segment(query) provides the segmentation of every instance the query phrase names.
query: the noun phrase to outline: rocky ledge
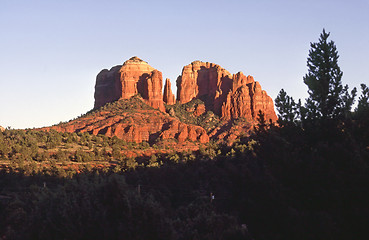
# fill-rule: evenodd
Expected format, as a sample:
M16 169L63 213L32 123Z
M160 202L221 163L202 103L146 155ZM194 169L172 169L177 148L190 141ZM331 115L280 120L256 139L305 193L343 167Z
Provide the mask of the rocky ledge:
M163 77L160 71L152 67L146 62L137 57L132 57L121 65L113 67L109 70L105 69L98 74L96 79L95 92L94 115L88 114L75 120L44 129L54 129L59 131L76 132L89 132L93 134L104 134L108 136L114 136L129 141L140 142L144 141L153 142L160 140L173 139L179 142L190 141L204 143L209 142L209 137L217 141L228 140L234 140L240 135L248 132L256 122L259 112L264 113L265 119L273 122L277 120L272 99L261 86L252 76L247 76L240 72L232 74L217 64L207 62L195 61L183 68L182 73L177 79L177 100L172 92L170 80L166 78L163 95ZM137 102L130 108L123 100ZM243 123L239 126L235 127L234 121ZM119 106L111 109L111 104ZM201 125L197 119L203 119ZM199 101L195 105L189 103ZM185 118L181 114L190 117ZM183 111L190 113L186 115Z

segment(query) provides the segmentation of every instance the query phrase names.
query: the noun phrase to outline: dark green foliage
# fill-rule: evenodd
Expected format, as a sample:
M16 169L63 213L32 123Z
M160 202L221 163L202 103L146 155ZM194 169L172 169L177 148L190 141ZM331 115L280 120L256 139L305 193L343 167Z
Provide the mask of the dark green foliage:
M85 114L80 116L81 117L90 115L100 111L107 111L111 112L112 116L123 112L129 112L133 113L139 109L142 110L155 110L160 111L154 108L153 108L145 103L142 99L140 95L136 95L128 99L124 99L109 103L108 103L101 107L97 109L94 109L90 111Z
M337 63L338 55L333 41L327 42L328 35L324 30L317 44L312 42L308 60L309 73L304 76L304 81L309 87L309 95L305 107L295 103L282 89L276 100L276 105L280 113L280 127L271 126L266 132L259 132L255 139L258 143L255 149L255 155L265 160L265 164L272 170L274 178L278 181L286 192L286 203L293 214L295 230L291 228L292 239L302 239L298 234L301 229L302 224L314 230L305 235L306 239L363 239L367 238L366 230L368 226L364 219L368 218L369 210L365 203L369 201L368 195L363 194L365 188L369 188L369 151L368 116L363 118L369 97L368 89L362 84L362 95L359 99L359 104L354 114L350 111L356 95L355 87L349 94L348 86L341 86L342 73Z
M258 123L256 129L259 131L265 131L267 126L267 123L265 117L265 115L260 109L257 116L257 121Z
M137 167L135 159L122 159L118 169L87 170L83 173L70 178L65 178L69 173L58 169L55 161L50 161L53 171L31 175L18 172L0 172L0 209L3 213L0 217L0 234L13 239L174 239L365 239L369 210L367 204L369 200L365 190L369 187L368 170L368 152L360 145L355 145L355 141L347 131L337 131L335 137L328 141L324 139L312 141L311 133L295 125L281 128L270 126L257 135L243 139L231 147L212 145L197 152L170 154L159 154L147 159L148 168ZM132 169L123 173L121 169ZM210 193L216 197L211 201Z
M367 147L368 151L369 149L369 89L365 84L361 84L361 88L362 92L358 102L357 108L355 109L354 118L354 122L353 126L355 131L355 135L359 138L360 144Z
M282 188L284 192L285 202L289 209L286 213L292 215L285 217L295 219L289 233L289 239L346 239L350 238L365 239L366 230L369 226L365 220L369 215L369 209L365 203L369 201L368 195L364 194L364 189L369 187L369 152L365 145L358 142L360 135L353 136L350 128L326 130L321 128L315 129L311 128L303 129L295 125L291 125L281 128L271 127L267 133L255 136L257 143L255 153L272 172L274 178ZM300 235L306 228L312 229L311 232Z
M88 162L94 160L92 159L93 157L91 156L92 152L89 152L83 151L81 148L79 149L75 152L74 159L77 162Z
M24 216L22 226L13 237L20 239L171 239L172 229L168 220L165 216L162 207L153 199L149 196L140 196L125 183L123 176L113 175L115 176L105 178L91 177L93 178L81 177L58 187L53 190L41 187L33 187L30 193L33 201L30 205L33 209L28 216Z
M215 128L221 124L219 117L211 111L207 111L201 115L199 116L195 116L193 112L194 112L197 106L202 105L206 105L206 103L205 102L197 98L187 103L183 104L176 103L175 105L168 105L166 106L167 112L171 112L171 108L174 112L174 116L184 123L197 125L203 127L206 131L210 131L210 130Z
M6 130L0 133L0 162L3 166L27 173L42 171L44 167L47 168L50 160L55 160L56 167L61 169L64 166L73 163L90 163L113 162L124 158L123 152L129 150L143 150L152 148L146 141L139 144L132 142L127 142L116 137L109 138L103 135L94 136L86 132L72 133L62 133L51 130L51 132L32 130ZM138 162L134 161L129 162L129 168L136 167Z
M341 79L343 74L338 64L338 53L335 45L333 41L328 41L329 34L323 30L318 43L311 43L311 48L307 62L308 72L304 77L304 82L308 87L309 98L306 101L306 106L308 118L315 119L327 119L340 117L345 115L347 110L350 112L356 90L355 90L349 95L347 86L343 87Z
M293 124L294 123L299 119L300 115L299 111L300 109L301 103L296 103L292 97L288 96L284 89L281 89L276 99L275 100L275 105L277 109L278 113L278 123L282 125L288 124L289 123Z
M369 117L369 89L365 84L361 84L361 88L362 92L361 96L359 97L358 104L356 111L357 118L361 118L364 119Z
M64 151L63 151L60 149L58 149L58 151L55 155L55 159L60 162L68 161L69 159L68 154Z
M364 84L355 114L350 112L355 92L348 93L348 87L341 88L339 71L335 68L334 72L321 76L333 76L332 85L337 90L328 90L327 100L322 100L322 94L318 90L310 91L311 110L296 103L283 89L278 96L277 106L281 119L278 127L266 122L263 113L258 113L259 123L253 135L242 138L232 146L219 146L212 143L196 152L183 152L154 155L135 159L122 156L121 150L151 147L147 144L130 144L119 139L102 136L93 136L86 133L66 133L8 130L0 134L0 159L10 163L10 167L0 171L0 236L4 239L222 239L256 239L260 240L279 239L368 239L369 196L367 192L369 188L369 90ZM66 157L80 162L85 168L78 174L59 165ZM111 168L94 169L88 162L94 158L111 160ZM46 163L48 168L37 169L36 163ZM56 144L57 151L48 148L47 143ZM324 30L321 38L327 38ZM318 76L319 71L310 76Z
M311 43L307 64L308 66L308 72L304 77L304 82L308 87L309 96L306 100L305 107L303 107L300 100L296 103L292 97L288 96L286 92L282 89L275 100L277 109L279 112L279 118L278 122L281 127L286 127L290 125L298 125L311 134L311 140L315 141L323 138L327 140L335 137L337 131L343 131L342 126L347 127L352 126L352 114L351 109L356 97L356 87L350 93L348 85L343 86L341 81L343 73L338 65L338 51L333 41L328 41L329 34L323 30L318 43Z

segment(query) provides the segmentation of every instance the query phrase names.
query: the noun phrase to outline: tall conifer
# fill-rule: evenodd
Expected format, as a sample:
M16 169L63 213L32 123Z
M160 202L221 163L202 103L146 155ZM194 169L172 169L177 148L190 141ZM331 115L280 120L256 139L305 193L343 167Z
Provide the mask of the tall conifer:
M306 100L307 116L310 119L329 119L336 118L344 114L344 110L348 107L344 97L345 93L347 93L347 87L343 87L341 80L343 73L338 65L338 60L339 56L334 41L328 41L329 34L323 28L323 31L318 42L310 44L311 48L309 52L308 61L307 59L308 73L303 77L304 82L308 87L309 96Z

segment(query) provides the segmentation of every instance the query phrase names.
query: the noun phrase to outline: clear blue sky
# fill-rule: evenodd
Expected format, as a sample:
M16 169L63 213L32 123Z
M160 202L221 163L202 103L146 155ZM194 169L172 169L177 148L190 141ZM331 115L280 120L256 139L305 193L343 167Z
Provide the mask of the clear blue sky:
M282 87L295 98L306 98L307 89L302 80L307 70L306 61L311 42L317 41L323 28L331 33L331 39L335 41L340 56L339 64L344 73L343 82L351 87L359 87L360 82L369 84L369 0L277 0L239 1L231 0L144 1L136 0L125 1L49 0L0 0L0 125L5 127L26 128L46 126L69 120L86 112L93 107L95 78L99 71L122 63L133 56L138 56L163 73L164 78L170 78L173 86L183 66L195 60L215 62L233 73L240 71L247 75L252 75L274 99Z

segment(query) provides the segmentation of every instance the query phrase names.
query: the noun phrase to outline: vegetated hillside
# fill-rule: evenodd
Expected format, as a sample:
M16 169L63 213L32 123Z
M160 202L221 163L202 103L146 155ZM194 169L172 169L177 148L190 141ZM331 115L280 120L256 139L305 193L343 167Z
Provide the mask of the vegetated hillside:
M126 141L140 143L144 141L152 145L154 144L159 145L164 143L171 145L179 143L179 148L182 143L187 142L190 150L193 146L192 142L197 142L200 144L209 142L209 137L204 129L196 125L183 123L176 118L172 117L165 113L147 105L140 96L137 95L128 99L124 99L109 103L82 116L74 120L50 127L43 128L44 130L53 129L62 132L87 132L95 135L100 134L111 137L115 136Z
M0 232L9 238L30 239L79 239L83 238L102 239L255 239L366 239L369 209L367 203L369 199L366 191L369 186L368 167L369 152L365 145L357 142L361 138L347 138L352 132L331 129L334 141L316 135L312 130L302 133L294 129L272 127L267 130L260 125L257 134L249 138L245 138L231 147L210 146L197 152L153 155L143 164L127 159L118 162L114 168L96 168L85 162L79 173L65 174L57 164L50 169L34 170L22 165L1 171L0 208L2 212L0 220ZM13 133L13 137L23 133Z
M168 154L159 153L146 158L124 158L120 152L113 149L124 146L130 148L151 147L132 143L127 143L117 138L109 138L102 135L96 136L86 133L65 133L36 131L6 130L0 134L1 158L8 158L12 163L11 167L1 170L0 193L0 234L8 238L19 239L102 239L290 239L367 239L369 209L368 205L369 197L366 193L369 186L369 140L368 109L364 106L367 93L360 96L361 102L356 112L347 119L314 120L290 121L282 117L279 126L269 125L260 117L255 134L241 139L231 147L212 145L195 152L172 153ZM104 168L86 162L78 169L65 170L59 162L64 150L84 146L86 152L91 142L94 153L101 154L101 158L113 161L117 164ZM36 150L54 151L55 147L61 148L55 155L45 155L46 160L39 159ZM80 152L68 157L74 161L85 161L89 158ZM34 167L37 162L48 164L52 167Z
M180 145L175 147L180 149L187 145L187 149L194 149L192 142L203 144L211 140L231 144L242 135L249 133L256 121L258 112L262 112L268 121L276 122L277 118L274 110L273 101L261 87L259 83L250 76L246 76L241 72L232 75L217 64L207 62L195 61L183 68L182 73L177 79L178 95L177 103L170 87L170 80L166 78L163 95L162 88L162 73L152 67L146 62L134 56L122 64L108 70L104 69L96 77L94 115L84 116L68 123L50 127L54 130L65 132L88 132L95 135L102 134L109 136L116 136L121 139L138 143L145 141L151 144L175 139Z
M197 98L183 104L177 103L173 105L166 105L167 112L172 116L185 123L197 125L205 129L211 140L218 143L225 143L229 145L233 143L239 138L245 135L249 135L253 130L253 128L257 122L253 120L247 120L246 118L242 117L225 121L218 116L213 111L207 110L206 105L207 105L206 100L202 100Z
M166 113L158 110L146 104L139 94L128 99L122 99L105 105L97 109L95 109L73 120L41 129L48 131L51 129L61 132L86 132L96 135L100 134L110 137L114 136L125 141L140 143L145 142L149 145L161 149L176 148L177 151L188 150L198 150L198 148L211 140L220 143L226 143L231 144L239 137L250 134L256 121L252 120L251 122L242 117L236 119L225 121L211 111L206 110L204 102L200 99L196 99L184 104L165 105Z
M341 83L342 73L337 64L338 55L334 43L326 40L329 35L324 30L318 43L313 43L308 60L309 71L303 79L309 89L309 96L305 105L289 96L282 89L276 100L279 117L278 124L268 122L260 111L255 131L248 136L243 136L231 146L216 144L212 142L196 151L163 153L157 152L149 157L129 158L124 157L122 148L143 148L155 149L155 145L128 143L116 137L97 136L87 133L60 133L52 130L48 132L33 130L6 130L0 133L0 159L10 164L0 171L0 236L4 239L258 239L368 239L369 196L367 192L369 185L369 88L363 83L357 106L352 113L351 108L356 96L356 89L350 90ZM87 153L91 156L100 156L102 161L108 161L109 167L96 166L87 161ZM62 158L84 164L77 170L65 170ZM173 109L174 113L180 113L182 109ZM188 115L182 121L192 121ZM195 102L195 111L200 102ZM74 153L66 149L77 149ZM210 128L217 128L216 124Z

